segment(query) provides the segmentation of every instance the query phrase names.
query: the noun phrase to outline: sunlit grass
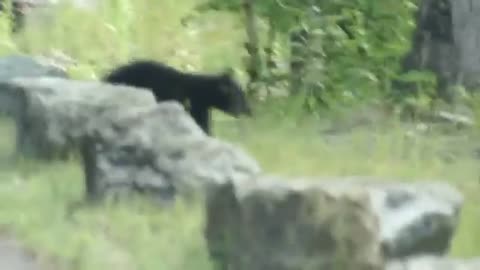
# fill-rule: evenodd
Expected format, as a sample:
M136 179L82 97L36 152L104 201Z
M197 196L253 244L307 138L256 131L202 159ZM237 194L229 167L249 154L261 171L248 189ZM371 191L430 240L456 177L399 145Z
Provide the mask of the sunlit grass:
M0 186L0 223L14 229L26 242L47 254L52 254L69 262L75 262L77 269L99 269L113 266L122 269L211 269L203 236L204 221L200 205L193 206L180 203L172 209L161 209L141 200L80 210L74 216L69 216L68 205L83 196L82 174L78 163L74 162L50 164L26 161L13 168L3 170ZM327 140L313 120L291 127L268 125L263 121L271 121L270 117L259 116L256 120L233 121L226 119L215 123L216 132L220 138L242 146L260 162L266 172L290 176L292 180L299 176L328 176L355 175L383 177L386 181L393 180L415 181L432 179L450 182L464 193L466 200L459 229L453 242L452 254L461 257L478 256L480 214L478 210L478 165L471 152L472 142L458 139L453 149L445 136L430 134L428 136L406 139L401 128L375 133L362 129ZM9 147L7 153L12 150L11 144L2 141L0 145ZM454 153L453 158L443 156Z

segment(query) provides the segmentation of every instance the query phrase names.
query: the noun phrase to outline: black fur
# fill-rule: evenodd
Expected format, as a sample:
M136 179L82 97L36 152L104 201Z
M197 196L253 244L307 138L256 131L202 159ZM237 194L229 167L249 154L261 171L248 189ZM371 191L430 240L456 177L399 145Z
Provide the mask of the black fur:
M242 115L251 115L251 110L244 93L241 88L232 77L228 71L221 74L210 75L202 74L194 74L180 71L161 63L148 60L135 60L125 65L118 67L105 76L102 80L109 83L116 84L122 84L151 89L157 101L175 100L183 104L197 123L207 134L211 134L210 125L210 118L209 109L213 107L235 117Z

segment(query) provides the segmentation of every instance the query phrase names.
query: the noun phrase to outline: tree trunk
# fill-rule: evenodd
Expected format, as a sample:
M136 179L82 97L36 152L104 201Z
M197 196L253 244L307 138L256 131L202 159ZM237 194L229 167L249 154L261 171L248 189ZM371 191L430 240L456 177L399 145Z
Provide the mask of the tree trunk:
M436 74L438 84L437 89L438 96L448 102L452 102L453 97L449 89L453 85L457 83L458 73L459 72L458 65L459 59L457 46L453 37L452 12L452 7L449 0L422 0L416 17L417 27L414 32L412 43L412 49L406 56L402 64L403 71L418 70L427 70ZM397 83L397 86L406 86Z
M471 89L480 87L480 5L480 1L476 0L451 0L453 5L452 14L452 20L454 31L454 37L459 53L459 66L461 78L461 82L466 88Z
M243 6L245 17L246 23L245 21L248 41L245 45L250 57L247 66L247 71L249 75L249 85L247 90L249 94L253 94L254 90L252 87L252 83L258 81L260 77L262 66L262 64L259 47L260 47L255 14L253 0L243 0Z
M403 71L416 70L429 70L436 74L438 85L438 96L448 102L452 102L454 97L450 87L459 84L464 86L469 90L480 86L480 1L476 0L422 0L417 16L417 28L414 33L412 44L412 49L406 56L403 63Z
M6 11L11 12L11 18L12 22L11 31L14 33L18 32L24 25L25 18L25 11L28 5L27 1L16 0L12 0L10 1L11 5L8 9L6 4L8 4L6 0L0 0L0 12L4 12Z

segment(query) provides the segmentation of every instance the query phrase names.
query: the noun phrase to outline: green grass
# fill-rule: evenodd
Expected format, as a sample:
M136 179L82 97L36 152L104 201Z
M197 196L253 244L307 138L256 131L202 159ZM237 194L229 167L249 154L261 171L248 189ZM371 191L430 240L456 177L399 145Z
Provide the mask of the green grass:
M73 216L68 216L67 206L83 196L82 172L77 162L46 164L28 161L12 166L3 166L0 188L0 224L12 228L19 237L42 254L52 255L64 262L74 262L75 269L101 269L111 266L122 269L211 269L202 233L204 221L200 205L193 206L180 203L172 209L159 209L141 200L103 207L82 209ZM330 144L318 131L318 125L312 120L300 124L296 127L287 127L281 124L273 126L271 117L265 116L257 119L238 123L226 120L216 122L215 131L221 138L244 147L251 155L257 158L267 172L290 176L293 180L297 176L328 176L351 175L381 176L388 180L402 179L409 181L432 179L447 181L456 186L464 193L466 200L459 228L453 243L452 254L459 257L479 256L480 250L478 245L480 217L478 210L478 162L470 154L472 144L468 140L456 139L456 144L450 144L445 136L434 135L417 138L416 142L401 140L403 128L391 129L387 132L374 133L359 129ZM6 157L10 152L13 138L5 136L0 145ZM11 134L10 126L4 122L0 125L4 134ZM446 154L455 155L451 162L442 159ZM372 144L373 135L377 140Z
M202 233L204 221L201 206L193 207L180 203L173 208L160 210L140 200L122 204L82 210L69 217L67 206L83 196L82 172L77 161L46 164L33 161L23 161L17 164L10 164L7 158L13 150L14 138L11 122L3 119L0 123L0 205L0 224L12 230L23 241L45 255L50 255L74 265L73 270L93 270L105 268L159 270L211 269ZM453 243L452 254L459 257L480 256L480 225L478 172L478 161L471 154L476 138L475 133L465 131L448 136L438 132L410 139L405 138L405 126L392 124L387 128L358 128L347 134L330 138L320 133L321 129L336 121L326 115L324 120L287 116L291 112L293 116L296 109L277 106L263 108L256 107L256 119L235 121L219 113L215 115L215 134L223 139L242 146L255 157L267 172L286 175L294 178L298 176L323 176L354 175L381 176L387 180L403 178L407 181L427 179L437 179L447 181L456 186L464 193L466 200L459 229ZM101 72L131 57L150 57L184 69L217 71L226 66L240 67L243 59L242 43L244 38L243 30L239 27L241 20L228 14L215 12L195 17L186 28L179 23L199 0L152 0L120 1L108 0L104 7L93 13L64 7L54 26L43 23L37 23L18 36L11 37L0 30L0 55L19 51L34 54L44 54L53 49L62 51L80 62L69 70L75 78L96 79ZM244 79L244 74L239 72L240 78Z

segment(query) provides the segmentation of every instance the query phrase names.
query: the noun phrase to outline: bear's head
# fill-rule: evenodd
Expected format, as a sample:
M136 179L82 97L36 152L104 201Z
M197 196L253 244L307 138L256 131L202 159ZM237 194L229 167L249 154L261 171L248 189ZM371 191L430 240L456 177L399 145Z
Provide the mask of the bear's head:
M226 69L223 73L219 75L218 86L221 98L221 102L217 105L218 109L223 111L236 117L243 115L250 116L252 115L252 111L244 91L238 82L234 79L233 70L231 69Z

